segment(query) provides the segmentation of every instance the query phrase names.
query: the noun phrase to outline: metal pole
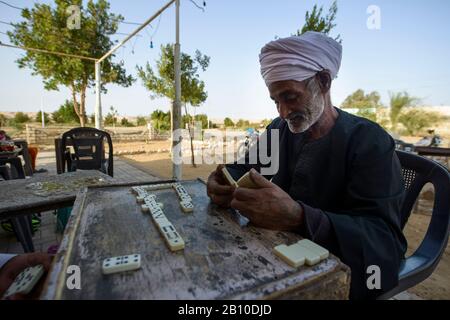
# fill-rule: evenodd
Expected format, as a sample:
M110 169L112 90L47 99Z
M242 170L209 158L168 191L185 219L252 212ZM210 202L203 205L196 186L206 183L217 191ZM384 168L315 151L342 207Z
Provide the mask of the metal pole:
M41 114L42 128L45 128L45 124L44 109L43 97L41 97Z
M174 151L177 144L177 141L174 140L174 135L175 131L181 129L181 63L180 26L180 0L176 0L176 41L174 49L175 82L175 101L173 102L171 115L172 129L172 148L173 178L177 180L182 180L182 164L176 164L174 160L176 156Z
M95 127L100 130L102 129L102 117L101 96L101 62L96 62L95 65L95 72L96 92L96 96L95 117Z

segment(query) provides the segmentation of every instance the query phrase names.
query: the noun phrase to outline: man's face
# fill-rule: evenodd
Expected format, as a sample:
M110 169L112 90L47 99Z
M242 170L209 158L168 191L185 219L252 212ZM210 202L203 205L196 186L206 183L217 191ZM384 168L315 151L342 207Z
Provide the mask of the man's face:
M271 98L275 103L281 118L287 121L289 128L292 133L301 133L306 131L312 127L318 120L322 114L325 106L325 100L318 83L316 79L312 78L301 82L291 80L275 82L269 86L269 90Z

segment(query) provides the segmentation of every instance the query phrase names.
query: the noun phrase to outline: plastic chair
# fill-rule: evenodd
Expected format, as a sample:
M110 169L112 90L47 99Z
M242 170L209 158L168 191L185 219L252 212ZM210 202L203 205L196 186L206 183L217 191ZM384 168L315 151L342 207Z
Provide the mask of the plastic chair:
M28 253L30 252L34 252L34 247L32 237L32 219L30 214L25 216L21 216L10 219L12 227L17 239L22 245L24 252ZM25 174L24 169L22 165L21 158L14 158L0 159L0 166L5 167L10 170L2 170L2 175L5 180L20 179L25 179ZM10 168L6 165L9 164ZM3 176L3 171L5 173Z
M107 132L92 128L75 128L63 134L61 144L61 152L63 152L62 162L64 162L63 167L64 169L67 162L67 171L86 170L98 170L113 177L113 147L111 137ZM108 144L109 150L107 159L105 159L105 152L104 143L105 137ZM72 154L66 149L69 144L73 145L74 153Z
M409 153L401 151L396 151L402 166L402 170L405 184L406 193L401 212L401 227L404 228L410 216L413 207L423 187L427 183L432 183L435 191L435 196L433 209L430 224L424 239L419 247L413 255L403 260L400 267L399 276L399 282L398 286L378 298L381 299L387 299L418 284L430 276L437 266L447 246L449 233L450 213L450 175L449 170L438 163L422 157Z
M0 158L0 164L1 166L5 166L9 165L9 176L8 180L11 179L25 179L25 173L24 168L22 164L21 159L17 157L12 157L14 158ZM6 177L5 180L7 180Z

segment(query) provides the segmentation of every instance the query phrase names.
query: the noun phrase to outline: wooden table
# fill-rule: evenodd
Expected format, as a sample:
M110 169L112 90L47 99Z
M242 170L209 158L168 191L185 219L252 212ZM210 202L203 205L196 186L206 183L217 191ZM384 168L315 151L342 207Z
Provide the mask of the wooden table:
M180 210L177 196L171 189L154 192L157 196L157 201L164 203L164 212L186 242L185 250L174 253L169 251L148 213L143 213L130 189L131 185L116 185L88 188L80 193L77 199L60 247L46 282L41 299L48 299L258 299L344 299L348 298L350 278L349 268L332 256L314 267L291 268L273 254L273 247L282 244L291 244L301 239L297 234L264 230L249 226L241 228L235 221L230 211L218 209L212 205L206 195L206 185L197 180L182 182L195 203L195 212L187 215ZM142 254L142 267L138 271L104 276L101 270L102 260L110 257L136 253ZM81 290L69 290L66 286L67 268L72 265L80 266L81 275Z
M57 175L46 175L44 174L36 175L29 179L8 180L0 182L0 220L16 218L34 213L43 212L73 205L79 190L90 185L102 185L111 183L114 179L98 171L78 171ZM30 230L25 230L23 235L19 236L24 247L25 252L30 252L34 251Z

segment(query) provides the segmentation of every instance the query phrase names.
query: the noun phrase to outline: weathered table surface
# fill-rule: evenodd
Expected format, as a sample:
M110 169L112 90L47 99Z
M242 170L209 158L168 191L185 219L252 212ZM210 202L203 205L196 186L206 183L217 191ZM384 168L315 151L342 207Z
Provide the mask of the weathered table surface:
M130 189L131 185L121 185L87 188L78 195L71 217L42 294L42 299L242 299L344 299L348 297L350 277L349 269L333 256L313 267L292 268L273 255L273 248L280 244L293 244L301 238L296 234L271 231L249 226L242 228L235 222L231 213L211 205L206 195L206 186L201 180L183 182L195 205L195 212L187 215L180 210L177 196L172 189L156 191L157 201L164 203L164 212L186 242L185 250L174 253L169 250L148 213L143 213ZM142 268L137 271L108 275L102 275L101 264L105 258L136 253L142 254ZM70 275L66 272L71 265L79 266L81 273L81 290L68 289L66 283Z
M76 198L77 193L83 188L87 186L94 185L111 184L114 180L110 176L106 175L99 171L90 170L88 171L79 171L67 173L59 175L47 175L43 174L36 175L29 179L24 179L4 181L0 182L0 220L15 217L19 215L37 212L42 212L66 206L72 205Z

